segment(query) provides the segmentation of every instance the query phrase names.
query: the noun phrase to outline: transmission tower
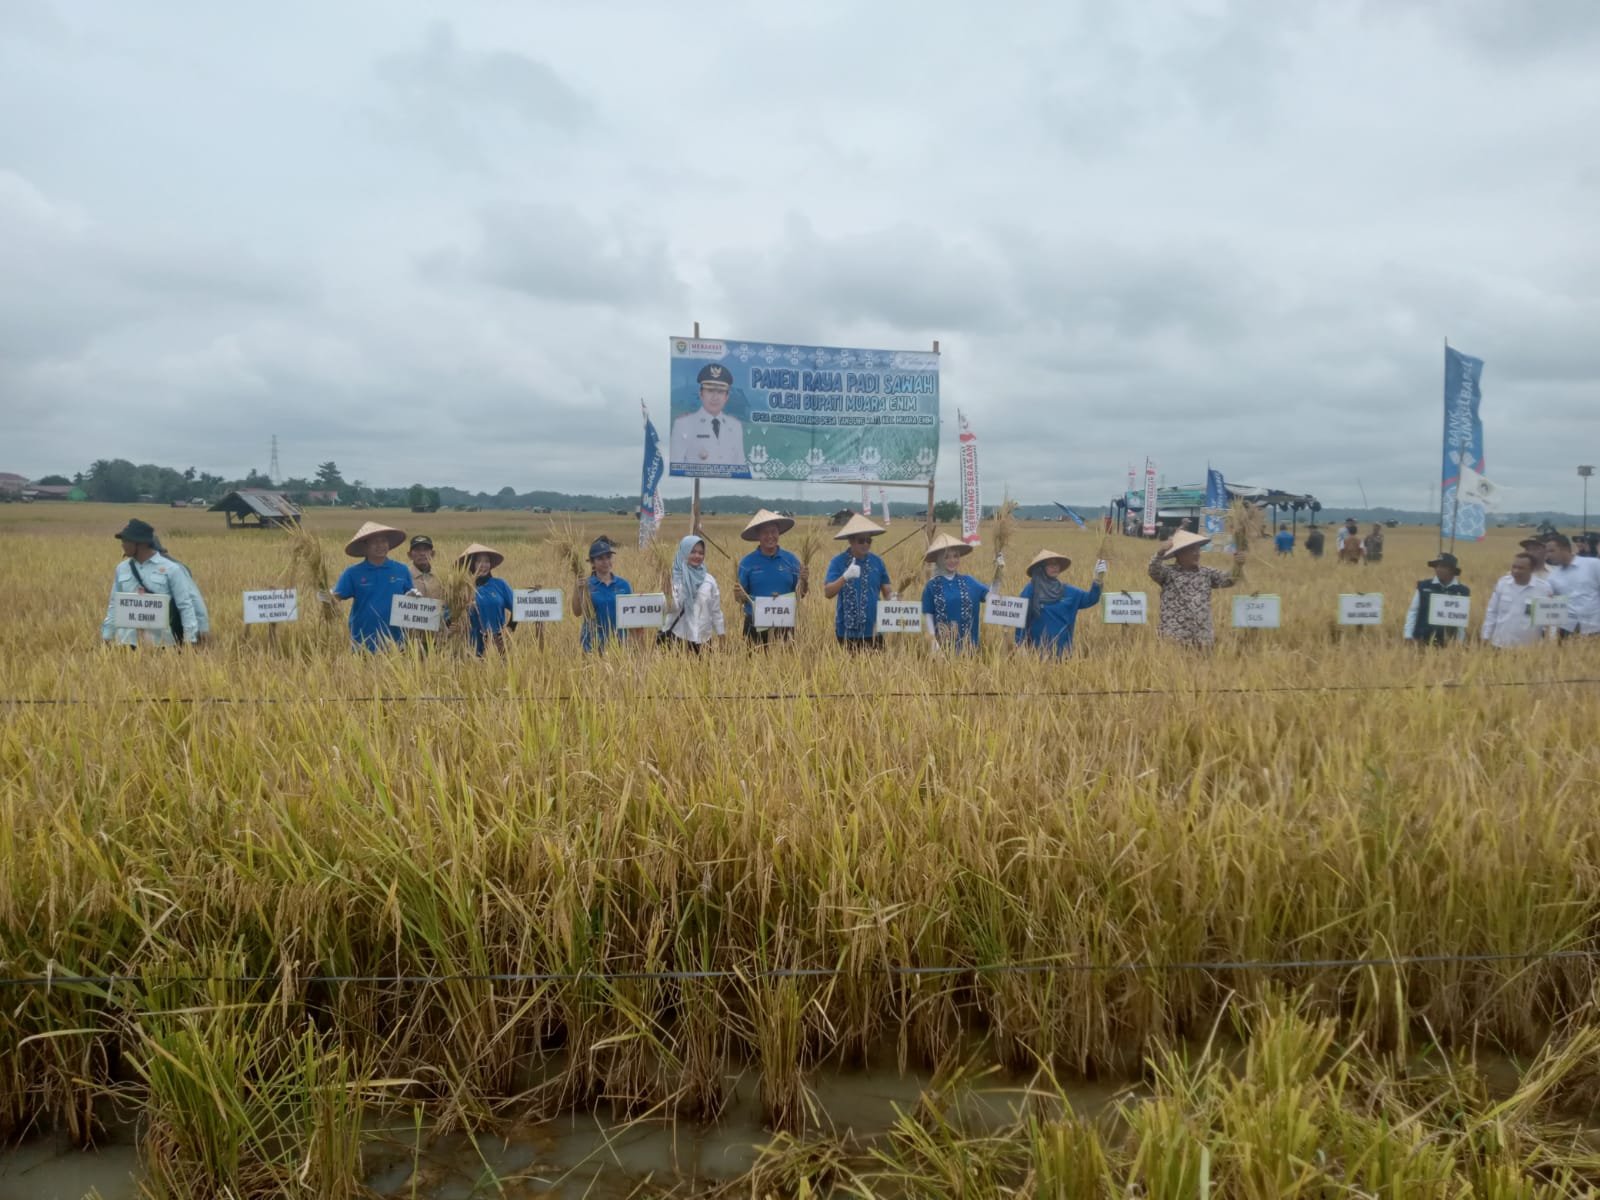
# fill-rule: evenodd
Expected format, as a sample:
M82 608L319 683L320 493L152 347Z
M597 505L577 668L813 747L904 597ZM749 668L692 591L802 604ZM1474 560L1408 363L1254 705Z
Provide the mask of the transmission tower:
M271 452L270 465L268 474L272 483L276 484L281 479L277 436L273 435L271 441Z

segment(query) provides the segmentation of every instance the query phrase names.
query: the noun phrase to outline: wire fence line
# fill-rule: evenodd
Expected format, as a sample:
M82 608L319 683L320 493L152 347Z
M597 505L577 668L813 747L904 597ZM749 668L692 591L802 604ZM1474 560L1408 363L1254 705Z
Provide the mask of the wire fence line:
M796 979L837 979L849 977L942 978L982 975L1225 973L1308 970L1352 970L1445 965L1587 961L1600 960L1600 949L1553 949L1536 951L1428 954L1393 956L1267 960L1167 961L1112 963L1046 962L1008 962L922 966L880 964L863 968L810 967L742 969L657 970L364 975L95 975L53 974L0 978L0 987L19 990L83 987L105 989L130 985L149 987L177 986L291 984L300 985L443 986L458 983L528 983L537 984L716 981L757 982Z
M1197 698L1224 695L1264 695L1448 691L1585 686L1600 684L1600 677L1498 681L1494 680L1421 681L1397 684L1307 684L1242 687L1057 689L884 690L800 690L764 693L707 692L653 693L629 695L628 702L673 702L696 701L760 702L909 699L1051 699L1136 697L1140 696ZM380 694L324 697L306 696L142 696L71 698L0 697L0 705L18 707L89 707L138 703L166 705L312 705L374 703L468 703L484 701L553 704L594 702L593 693L564 693L546 694L490 692L481 694Z

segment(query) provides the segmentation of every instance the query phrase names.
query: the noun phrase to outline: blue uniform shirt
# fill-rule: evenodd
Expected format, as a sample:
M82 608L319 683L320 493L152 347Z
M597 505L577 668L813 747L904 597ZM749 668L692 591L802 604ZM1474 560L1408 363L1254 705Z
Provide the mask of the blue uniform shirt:
M602 649L614 638L620 640L626 637L627 631L616 629L617 596L632 594L631 584L626 579L614 576L609 584L603 583L592 572L587 581L593 608L593 616L584 620L581 631L581 644L585 652Z
M1063 598L1056 603L1042 606L1027 627L1016 631L1017 642L1039 648L1058 657L1070 653L1074 637L1076 616L1079 610L1095 606L1101 600L1102 586L1098 580L1086 591L1064 584ZM1021 592L1021 598L1032 599L1033 585L1031 581Z
M952 577L941 573L926 583L922 596L922 613L933 617L937 633L940 626L953 626L955 633L955 647L977 646L983 603L991 589L970 576L958 574Z
M403 639L403 630L389 623L392 598L404 595L413 589L411 572L406 565L388 559L376 566L364 560L347 567L334 585L333 594L351 601L349 628L354 643L359 647L375 650Z
M791 552L780 547L770 557L758 548L743 557L738 565L737 582L748 596L768 598L791 594L797 591L801 567L800 559ZM751 616L752 606L747 600L744 605L744 613Z
M514 611L514 601L511 588L504 580L492 577L476 588L475 598L469 621L469 633L474 652L480 656L484 654L487 642L495 634L505 628Z
M836 582L853 561L860 566L861 576L845 584L836 597L836 636L849 639L865 639L875 636L876 611L882 587L890 584L889 570L882 559L870 551L863 559L855 559L847 549L830 560L824 583Z
M1276 548L1279 553L1288 553L1292 551L1295 543L1295 537L1290 531L1284 530L1276 534L1274 539Z

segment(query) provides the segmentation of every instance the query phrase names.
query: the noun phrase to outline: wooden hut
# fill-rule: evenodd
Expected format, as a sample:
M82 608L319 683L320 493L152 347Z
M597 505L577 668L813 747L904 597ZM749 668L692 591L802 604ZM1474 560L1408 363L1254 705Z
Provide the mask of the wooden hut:
M282 528L300 523L301 511L280 492L255 489L243 489L229 493L210 507L208 511L225 513L228 528Z

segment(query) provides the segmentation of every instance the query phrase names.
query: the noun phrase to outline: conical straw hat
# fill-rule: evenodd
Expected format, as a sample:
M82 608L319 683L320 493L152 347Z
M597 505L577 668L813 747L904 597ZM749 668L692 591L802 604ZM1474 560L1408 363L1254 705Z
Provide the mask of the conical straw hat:
M1069 568L1072 560L1069 556L1048 550L1041 550L1027 565L1025 574L1031 574L1035 567L1053 561L1060 561L1063 570Z
M471 543L456 559L457 566L464 567L469 566L473 558L479 554L486 554L490 556L491 562L491 568L497 567L503 563L505 555L487 546L477 543Z
M833 540L847 540L851 537L861 535L876 536L884 533L885 531L860 514L855 514L834 536Z
M945 551L953 549L963 556L971 553L974 547L958 538L946 533L942 533L935 536L929 544L924 555L923 563L934 563L939 561Z
M1186 531L1181 530L1173 535L1171 548L1162 555L1163 558L1172 557L1182 550L1192 546L1204 546L1212 540L1210 537Z
M368 537L381 534L386 536L389 549L393 549L401 544L406 538L405 531L367 520L345 546L347 557L364 558L366 553L358 545Z
M759 540L759 531L762 526L769 524L777 524L780 535L789 531L795 526L794 518L787 517L763 508L754 515L740 534L742 540L753 542Z

